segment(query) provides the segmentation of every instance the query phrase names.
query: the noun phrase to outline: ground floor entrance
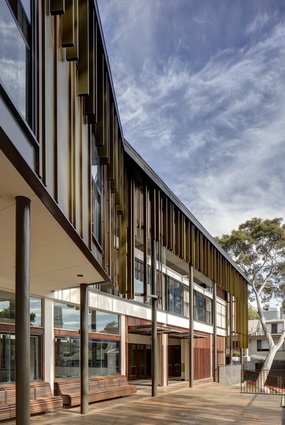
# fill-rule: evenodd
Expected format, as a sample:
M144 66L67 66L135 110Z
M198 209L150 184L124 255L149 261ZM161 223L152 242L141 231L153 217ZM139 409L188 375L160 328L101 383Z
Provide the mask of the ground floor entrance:
M181 377L181 345L170 345L168 348L168 377L170 378L177 377Z
M151 377L151 345L141 344L129 344L129 379L145 379Z

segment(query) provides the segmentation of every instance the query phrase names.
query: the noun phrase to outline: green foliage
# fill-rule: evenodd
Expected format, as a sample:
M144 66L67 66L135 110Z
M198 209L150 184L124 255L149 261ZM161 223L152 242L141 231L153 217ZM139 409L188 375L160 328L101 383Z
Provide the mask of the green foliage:
M259 319L260 317L256 309L249 303L248 304L248 319L251 320Z
M285 282L285 226L282 222L283 218L266 219L256 218L252 218L239 226L237 230L233 230L230 235L224 235L220 238L215 238L218 242L238 264L248 279L252 286L253 292L261 297L262 302L269 302L272 298L284 300Z

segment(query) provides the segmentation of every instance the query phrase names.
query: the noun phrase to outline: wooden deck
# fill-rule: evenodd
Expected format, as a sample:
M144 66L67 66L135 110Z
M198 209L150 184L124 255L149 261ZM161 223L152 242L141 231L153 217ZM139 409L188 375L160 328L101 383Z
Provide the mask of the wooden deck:
M126 398L104 401L89 406L89 416L80 415L80 408L60 409L54 412L31 417L31 425L104 425L151 425L155 424L212 425L251 425L255 423L262 425L272 424L277 425L282 425L282 416L285 416L285 408L280 407L281 397L273 395L263 395L241 394L239 389L216 383L203 383L190 389L187 382L178 382L165 387L158 388L158 394L156 398L151 397L151 388L145 385L141 387L137 385L137 393ZM5 425L15 425L15 420L5 421Z

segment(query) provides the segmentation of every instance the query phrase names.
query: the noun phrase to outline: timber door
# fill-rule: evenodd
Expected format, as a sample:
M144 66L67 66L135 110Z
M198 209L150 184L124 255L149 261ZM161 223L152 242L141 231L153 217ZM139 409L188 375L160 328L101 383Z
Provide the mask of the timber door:
M181 346L179 345L170 345L168 348L168 376L171 377L181 377Z
M129 380L136 379L146 379L151 377L151 346L143 344L129 344Z

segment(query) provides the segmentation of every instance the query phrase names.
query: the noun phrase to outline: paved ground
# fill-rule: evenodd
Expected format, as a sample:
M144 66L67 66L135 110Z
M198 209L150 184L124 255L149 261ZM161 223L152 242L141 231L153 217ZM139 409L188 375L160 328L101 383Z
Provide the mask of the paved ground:
M80 415L80 408L61 409L51 413L33 416L31 420L31 425L53 425L57 424L66 425L141 425L166 424L170 425L174 424L201 425L205 424L218 425L250 425L254 424L265 425L285 425L285 409L280 406L282 396L270 395L241 394L239 389L221 384L210 382L201 383L193 388L188 388L188 382L178 382L162 388L158 387L158 397L151 397L151 387L146 385L138 385L138 391L135 395L89 405L89 415ZM14 425L16 421L5 421L5 425Z

